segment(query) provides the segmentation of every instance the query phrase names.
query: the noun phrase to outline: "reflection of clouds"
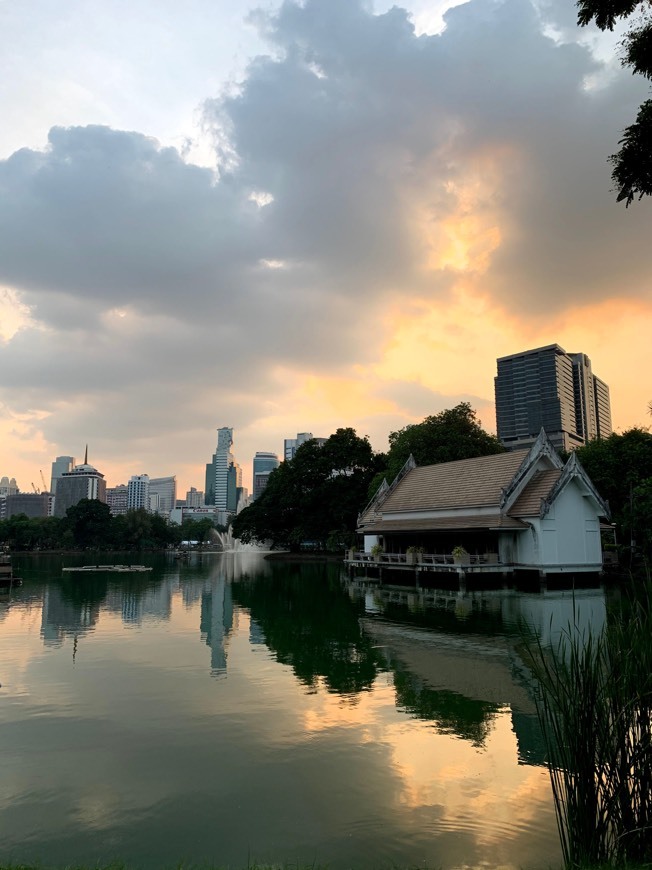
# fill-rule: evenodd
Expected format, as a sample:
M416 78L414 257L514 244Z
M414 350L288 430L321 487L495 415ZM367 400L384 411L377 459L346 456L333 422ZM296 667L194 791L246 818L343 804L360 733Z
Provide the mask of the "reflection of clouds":
M423 824L423 812L428 810L430 831L433 836L462 829L480 847L501 847L505 854L501 866L518 866L509 860L509 844L517 829L530 829L533 825L542 831L554 830L548 775L545 769L520 764L510 708L503 708L495 715L483 749L478 749L469 741L436 732L430 722L410 719L396 710L394 690L389 678L384 685L381 676L370 693L361 693L355 708L343 705L340 699L324 692L312 696L312 703L303 715L303 727L308 738L346 729L360 745L371 744L382 749L395 784L391 799L397 807L407 810L416 829ZM489 865L497 866L492 857Z
M429 720L416 720L397 709L392 673L379 673L369 690L352 697L336 694L321 677L307 694L288 665L280 664L266 650L248 613L226 605L230 584L218 558L196 585L211 595L210 628L227 643L229 680L210 680L207 665L209 652L199 640L200 599L188 609L181 588L172 589L169 622L147 621L127 631L118 599L112 611L102 611L93 634L83 639L74 672L67 650L43 649L39 634L40 615L9 612L2 629L11 626L17 645L30 646L24 630L31 625L32 667L25 680L29 695L22 700L21 720L14 723L15 764L6 778L7 761L0 760L0 798L3 830L16 853L31 838L63 865L67 849L78 848L90 865L99 848L132 856L146 842L173 861L182 843L189 856L223 843L225 864L240 865L237 849L251 835L251 818L256 818L256 844L271 844L282 852L291 840L304 864L316 853L333 866L352 866L352 842L375 866L423 862L425 866L477 866L485 860L493 866L526 866L527 844L514 848L514 838L534 831L537 848L544 823L548 839L555 835L544 771L519 766L508 710L498 710L483 753L468 741L437 733ZM506 820L511 811L515 820L512 829Z
M417 730L393 728L386 738L391 749L393 765L401 787L396 799L402 805L416 811L429 808L436 812L437 820L433 833L464 830L480 848L492 847L490 866L517 866L522 863L513 861L511 843L522 830L538 836L555 829L547 770L518 764L515 739L511 729L509 711L505 710L496 719L485 751L479 751L467 742L437 735L423 723ZM423 818L420 811L415 818Z
M303 712L302 727L307 735L312 736L337 729L346 728L356 729L358 740L363 743L375 742L384 742L385 724L395 713L394 692L390 684L384 686L377 681L374 685L372 692L359 693L355 698L355 704L350 703L351 696L342 697L328 692L322 684L319 691L311 696L313 700L310 706Z
M124 796L99 781L94 789L80 796L76 796L76 803L70 812L77 824L95 830L109 829L124 810Z

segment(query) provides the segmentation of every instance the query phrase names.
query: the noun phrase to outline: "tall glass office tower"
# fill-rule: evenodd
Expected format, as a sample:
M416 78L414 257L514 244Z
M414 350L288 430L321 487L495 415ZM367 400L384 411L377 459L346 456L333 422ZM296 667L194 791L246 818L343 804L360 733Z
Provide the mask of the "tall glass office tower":
M590 359L582 353L568 354L557 343L498 358L495 388L497 431L498 437L506 447L512 449L531 446L542 427L557 449L568 451L596 437L604 437L611 433L611 417L608 385L592 374Z
M233 428L223 427L218 430L217 447L211 462L206 465L205 500L205 505L214 505L219 509L235 512L238 499L238 489L241 488L242 478L241 470L231 451L233 443Z

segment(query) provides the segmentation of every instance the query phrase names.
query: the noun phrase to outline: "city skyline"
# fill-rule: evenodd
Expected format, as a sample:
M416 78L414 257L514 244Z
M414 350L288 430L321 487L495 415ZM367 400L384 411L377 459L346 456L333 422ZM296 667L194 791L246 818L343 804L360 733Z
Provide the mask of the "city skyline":
M584 351L610 388L614 431L649 425L647 386L632 374L649 370L652 315L647 244L652 226L652 201L616 204L608 160L648 91L647 83L620 67L617 46L623 30L608 34L577 26L573 0L472 0L466 3L375 0L271 0L262 12L256 0L219 4L198 0L180 8L138 0L122 11L74 0L62 11L40 0L28 5L0 3L3 129L0 138L0 475L15 476L24 492L48 473L55 456L81 456L88 442L93 463L114 487L136 474L176 475L179 494L205 485L204 464L213 451L215 426L233 426L249 492L252 456L259 450L282 454L284 441L305 430L324 437L347 425L385 451L389 433L468 400L487 431L496 432L493 385L496 358L553 343Z

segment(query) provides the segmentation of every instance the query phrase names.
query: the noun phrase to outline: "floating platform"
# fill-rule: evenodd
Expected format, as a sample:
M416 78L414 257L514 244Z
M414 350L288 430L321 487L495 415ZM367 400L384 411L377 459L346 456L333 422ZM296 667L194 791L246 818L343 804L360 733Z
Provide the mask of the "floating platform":
M88 566L68 567L63 567L62 572L89 573L103 573L107 572L118 573L126 573L147 572L152 571L152 567L141 565L86 565Z

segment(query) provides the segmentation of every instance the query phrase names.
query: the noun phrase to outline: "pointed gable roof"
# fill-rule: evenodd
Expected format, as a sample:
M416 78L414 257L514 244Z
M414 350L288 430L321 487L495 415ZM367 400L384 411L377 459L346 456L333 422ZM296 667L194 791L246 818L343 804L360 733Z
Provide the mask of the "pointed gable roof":
M516 517L539 516L542 509L542 503L547 499L562 473L561 469L551 469L547 470L536 471L511 507L508 512L510 516Z
M577 481L586 495L592 498L604 516L609 516L608 506L601 498L573 452L565 466L543 428L531 448L469 459L418 467L411 456L390 486L385 480L372 500L359 517L359 532L407 531L457 528L528 529L527 517L544 517L554 500L571 480Z
M584 491L586 495L593 499L598 509L604 517L610 518L610 510L608 504L599 494L577 457L576 453L572 452L559 478L542 505L542 511L541 516L545 516L556 498L571 481L575 481Z
M508 485L521 465L526 454L525 449L505 453L412 468L389 494L382 504L383 515L399 512L495 506L498 510L504 487Z
M542 428L536 440L527 452L520 467L514 477L504 489L500 508L507 513L511 513L513 506L531 483L537 471L554 470L562 471L563 463L554 446Z

